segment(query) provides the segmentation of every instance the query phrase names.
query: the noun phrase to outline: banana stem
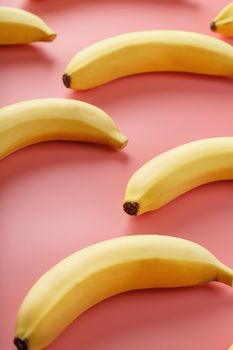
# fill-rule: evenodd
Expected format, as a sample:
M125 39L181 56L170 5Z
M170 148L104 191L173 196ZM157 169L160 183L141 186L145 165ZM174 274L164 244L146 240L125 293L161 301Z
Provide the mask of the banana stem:
M110 140L109 139L109 144L116 148L121 149L122 149L126 146L128 142L128 138L119 132L118 131L114 131L112 134L112 136Z

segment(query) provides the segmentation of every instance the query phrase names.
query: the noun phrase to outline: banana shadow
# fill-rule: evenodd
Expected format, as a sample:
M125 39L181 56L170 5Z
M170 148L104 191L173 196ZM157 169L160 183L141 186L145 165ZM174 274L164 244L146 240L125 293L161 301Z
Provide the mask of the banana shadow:
M17 89L22 89L22 86L26 85L31 84L32 78L39 75L41 77L49 75L54 65L55 61L54 57L48 53L41 45L31 44L33 45L28 45L2 46L0 49L0 71L1 79L0 84L1 88L0 97L0 107L3 107L7 102L3 103L4 99L6 99L8 104L11 103L15 103L15 93ZM14 71L17 74L14 77ZM11 81L12 85L8 82ZM35 72L35 66L37 67Z
M231 336L231 316L232 296L228 288L227 289L214 283L207 285L186 288L168 289L159 289L135 291L115 296L97 305L90 309L78 318L47 350L60 350L76 348L88 350L119 349L134 348L137 343L137 349L145 349L145 338L148 338L150 342L146 346L147 349L154 349L156 344L159 349L170 349L174 343L173 335L180 335L176 340L177 344L175 348L186 349L189 347L190 337L183 337L183 328L189 333L192 339L192 334L199 334L199 337L193 336L192 340L197 346L197 348L204 348L203 344L209 341L208 348L215 349L215 345L221 342L221 332L215 332L213 337L208 336L215 328L217 323L223 322L225 329ZM208 339L203 339L204 333ZM123 342L126 341L125 348ZM226 331L224 335L226 337Z
M66 10L69 6L74 8L82 6L90 6L94 2L102 3L102 4L106 3L109 4L110 0L57 0L56 2L52 1L49 2L45 0L26 0L23 4L22 9L33 12L35 10L40 15L52 12L56 12ZM143 3L147 2L148 3L153 3L156 7L156 5L163 6L185 6L191 8L194 10L198 9L200 5L193 0L111 0L120 3L131 3L132 5L136 2Z
M221 36L219 38L224 41L228 42L229 44L233 45L233 37L229 37Z
M233 181L222 181L204 185L186 193L159 209L141 215L137 217L128 217L126 232L129 234L165 234L193 240L199 242L203 242L203 236L205 236L205 242L209 238L210 243L213 238L211 226L216 230L214 226L215 218L224 217L228 214L231 215L233 204ZM227 227L224 227L224 231L221 226L219 229L219 234L225 242L229 240L229 246L231 245L232 237L229 226L229 233ZM190 231L190 227L192 227L192 232Z
M81 100L101 106L103 108L125 102L128 103L133 102L137 99L147 98L150 99L153 97L156 107L156 100L161 98L162 95L167 96L174 94L178 95L181 97L185 95L193 99L193 96L204 95L208 96L211 94L212 98L217 99L228 96L231 97L233 92L233 79L229 77L218 77L185 73L170 73L166 72L162 73L154 72L156 73L145 73L121 78L92 89L81 91L77 91L68 89L66 95L67 98L81 99Z
M54 63L54 60L52 56L51 56L43 49L41 44L36 43L34 44L17 45L1 46L0 51L1 51L0 58L0 63L6 65L15 64L15 63L17 59L17 64L33 62L33 63L50 64L50 65Z
M107 162L111 161L123 163L123 164L128 161L128 156L127 152L113 149L110 147L103 145L78 142L50 141L29 146L17 151L0 161L0 191L7 191L8 186L21 177L26 177L33 173L38 174L46 169L56 169L58 170L65 165L72 164L77 165L79 162L83 168L86 163L101 164L101 162ZM1 200L1 193L0 195L0 202Z

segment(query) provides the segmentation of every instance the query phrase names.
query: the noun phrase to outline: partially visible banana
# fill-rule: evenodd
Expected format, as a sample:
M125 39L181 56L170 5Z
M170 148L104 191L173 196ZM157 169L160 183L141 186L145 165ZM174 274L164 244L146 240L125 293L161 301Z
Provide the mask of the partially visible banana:
M0 45L5 45L22 44L31 43L37 41L53 41L56 37L56 35L47 25L41 18L29 12L16 8L4 7L0 7Z
M232 344L228 350L233 350L233 344Z
M205 248L193 242L174 237L153 235L139 235L137 236L125 236L101 242L81 250L61 261L39 279L26 296L18 312L14 343L18 350L40 350L47 346L73 321L85 311L94 305L107 298L126 291L149 288L162 288L192 286L212 281L221 282L233 287L233 270L219 261Z
M225 7L223 9L210 25L211 30L218 33L222 34L226 36L233 36L233 2L232 2Z
M0 160L13 152L26 146L45 141L56 140L81 141L90 142L94 142L102 144L108 144L116 148L123 148L126 144L128 139L118 131L114 122L105 112L98 108L85 102L69 99L49 98L51 99L40 99L24 101L0 109Z
M219 137L199 140L182 145L159 155L139 168L130 179L127 186L125 195L123 209L130 215L139 215L145 212L157 209L184 193L199 186L210 182L222 180L233 180L233 137Z
M166 71L187 72L221 76L233 76L233 46L210 36L191 32L174 31L164 30L157 31L149 31L129 33L113 37L96 43L88 47L72 58L65 70L63 77L63 81L66 87L79 90L83 90L93 88L118 78L140 73Z

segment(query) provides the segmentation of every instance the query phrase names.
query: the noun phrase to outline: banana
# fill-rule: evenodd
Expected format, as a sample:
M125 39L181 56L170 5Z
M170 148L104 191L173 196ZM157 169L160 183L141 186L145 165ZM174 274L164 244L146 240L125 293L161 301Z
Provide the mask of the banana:
M83 249L66 258L56 265L42 276L27 294L20 307L17 318L14 343L19 350L40 350L47 346L74 320L86 310L104 299L126 291L149 288L160 288L193 286L212 281L218 281L233 287L233 270L226 266L218 260L205 248L193 242L174 237L153 235L139 235L137 236L126 236L104 241Z
M126 144L128 139L118 131L113 121L105 112L98 108L85 102L69 99L49 98L51 99L39 99L20 102L0 109L0 160L13 152L26 146L45 141L55 140L82 141L93 142L110 145L116 148L123 148Z
M93 88L118 78L135 74L148 72L169 71L187 72L223 76L233 76L233 46L215 38L201 34L191 32L173 31L166 31L149 31L129 33L113 37L99 42L88 47L72 58L65 70L63 77L63 82L66 87L79 90L83 90Z
M211 182L221 180L229 180L233 179L233 137L219 137L199 140L182 145L159 155L146 163L133 174L129 181L126 189L123 207L126 213L130 215L139 215L145 212L157 209L184 193L201 185Z
M52 31L42 19L35 15L29 12L16 8L4 7L0 7L0 45L4 45L23 44L29 43L37 41L52 41L56 38L56 34Z
M232 344L229 349L229 350L233 350L233 344Z
M232 2L225 7L223 9L210 25L211 30L218 33L222 34L226 36L233 36L233 2Z

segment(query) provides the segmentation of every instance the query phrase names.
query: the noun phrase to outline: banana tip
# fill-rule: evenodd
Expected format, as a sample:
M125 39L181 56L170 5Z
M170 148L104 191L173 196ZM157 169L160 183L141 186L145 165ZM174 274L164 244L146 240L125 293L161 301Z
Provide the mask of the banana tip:
M66 87L69 88L70 88L71 82L71 78L68 74L64 74L62 77L63 82Z
M210 28L214 33L217 29L217 27L215 22L213 22L210 24Z
M48 37L47 41L51 42L52 41L56 39L57 35L56 33L52 32Z
M118 131L114 133L114 138L112 144L113 146L117 148L122 149L126 146L128 142L128 138L119 132Z
M123 206L124 211L129 215L133 216L134 215L136 216L138 213L139 208L139 204L136 202L125 202Z
M28 350L28 344L26 339L23 339L16 337L14 339L14 344L17 348L19 350Z
M125 138L125 141L123 141L121 146L120 149L121 149L125 148L128 143L128 138Z

